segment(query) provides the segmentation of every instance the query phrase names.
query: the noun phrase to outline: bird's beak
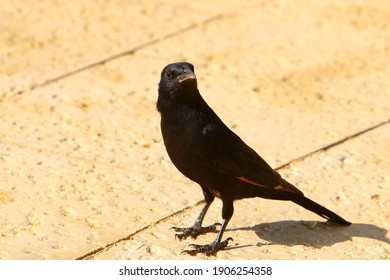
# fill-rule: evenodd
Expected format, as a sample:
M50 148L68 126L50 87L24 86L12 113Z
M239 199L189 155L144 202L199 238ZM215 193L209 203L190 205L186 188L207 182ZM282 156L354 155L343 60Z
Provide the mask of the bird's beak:
M180 83L192 81L197 79L196 78L195 74L194 74L190 72L186 72L184 73L180 75L179 74L178 81Z

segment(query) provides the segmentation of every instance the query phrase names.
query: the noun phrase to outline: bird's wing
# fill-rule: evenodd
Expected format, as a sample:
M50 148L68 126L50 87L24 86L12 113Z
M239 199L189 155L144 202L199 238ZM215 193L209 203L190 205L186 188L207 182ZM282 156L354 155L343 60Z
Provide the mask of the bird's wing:
M255 185L260 187L297 193L302 193L292 185L283 180L279 174L275 171L251 148L246 144L234 133L226 127L212 123L208 123L202 130L202 150L200 153L209 168L213 169L214 171L236 177L237 179L249 184Z

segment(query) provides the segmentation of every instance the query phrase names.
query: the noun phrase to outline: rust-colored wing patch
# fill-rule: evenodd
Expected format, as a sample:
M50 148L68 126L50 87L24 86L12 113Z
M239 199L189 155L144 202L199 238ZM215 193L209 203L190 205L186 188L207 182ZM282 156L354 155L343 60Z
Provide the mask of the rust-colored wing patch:
M247 183L258 186L265 188L283 189L284 188L280 185L278 185L274 187L262 185L258 183L252 181L244 177L236 177L240 180L246 183Z
M273 187L269 186L265 186L252 181L244 177L237 177L237 179L238 179L246 183L247 183L261 187L265 188L278 190L283 191L291 192L295 193L294 191L284 187L280 184L276 186Z

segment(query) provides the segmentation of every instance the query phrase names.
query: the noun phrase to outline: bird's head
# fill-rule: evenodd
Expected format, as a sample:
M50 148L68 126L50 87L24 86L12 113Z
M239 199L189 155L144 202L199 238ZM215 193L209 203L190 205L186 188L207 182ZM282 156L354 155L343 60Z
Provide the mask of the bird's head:
M167 100L184 100L191 97L191 95L198 93L197 86L197 79L194 72L194 66L187 62L178 62L167 65L162 71L161 74L161 78L159 84L159 99Z

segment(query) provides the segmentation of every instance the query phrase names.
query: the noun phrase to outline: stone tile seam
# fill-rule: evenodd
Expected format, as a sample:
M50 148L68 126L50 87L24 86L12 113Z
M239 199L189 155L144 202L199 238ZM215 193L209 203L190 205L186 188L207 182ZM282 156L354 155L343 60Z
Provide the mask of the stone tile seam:
M159 37L141 44L130 49L110 56L89 64L80 67L74 70L67 72L56 77L51 78L41 83L31 85L25 89L21 90L17 92L10 96L12 97L18 96L25 93L48 85L58 81L72 76L85 71L112 61L128 55L134 55L138 51L154 45L165 40L178 36L182 34L204 26L209 24L222 18L222 14L216 14L200 22L196 22L192 24ZM0 102L5 100L5 98L1 98ZM3 96L6 97L7 93Z
M184 208L171 214L141 228L132 233L125 237L119 239L106 245L96 249L81 256L75 259L76 260L83 260L87 259L92 256L110 248L123 241L130 240L135 236L140 233L150 228L168 220L171 218L183 213L191 209L204 203L204 199L192 205Z
M323 152L334 147L335 147L348 141L363 135L383 126L384 126L390 123L390 119L389 119L359 131L345 137L341 139L324 146L310 152L294 159L290 160L290 161L275 168L277 170L279 170L289 166L294 163L302 161L307 158L318 153Z

